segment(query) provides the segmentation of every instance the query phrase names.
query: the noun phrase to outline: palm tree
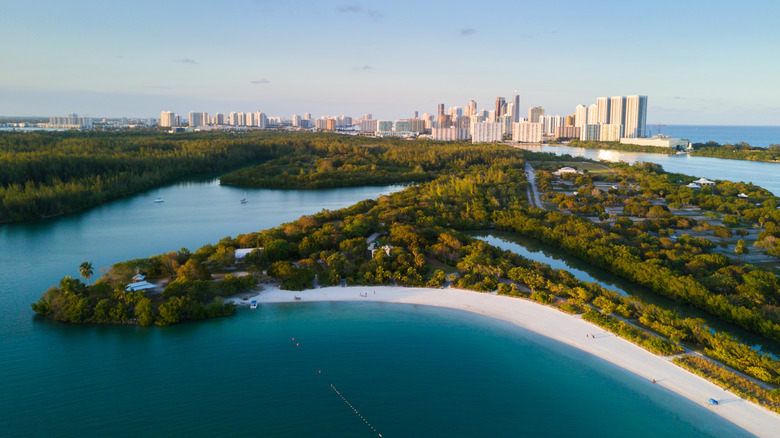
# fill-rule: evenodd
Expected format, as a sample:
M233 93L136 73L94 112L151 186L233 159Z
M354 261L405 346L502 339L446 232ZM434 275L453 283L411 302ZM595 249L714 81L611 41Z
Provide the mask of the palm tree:
M79 272L81 276L87 280L88 286L90 277L94 274L94 271L92 261L87 262L87 261L83 262L82 262L79 268Z

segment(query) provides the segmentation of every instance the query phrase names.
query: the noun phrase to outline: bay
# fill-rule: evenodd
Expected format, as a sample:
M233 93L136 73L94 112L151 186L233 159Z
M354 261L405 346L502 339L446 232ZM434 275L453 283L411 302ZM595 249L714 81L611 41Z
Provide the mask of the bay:
M463 312L417 306L359 303L261 306L257 311L241 310L233 317L164 328L71 326L34 318L29 304L64 275L77 276L78 263L92 259L97 269L116 262L187 247L193 249L224 237L271 227L326 208L333 209L403 188L398 186L311 191L247 190L248 204L239 204L245 190L221 186L214 180L184 182L105 205L80 214L29 224L2 225L0 234L0 352L4 364L0 375L0 423L4 436L217 436L376 436L330 387L332 383L383 436L579 435L584 436L746 436L744 432L696 404L675 396L599 359L502 322ZM304 348L293 348L292 337Z
M9 358L0 377L0 420L5 436L151 436L192 437L229 436L341 437L346 436L492 436L673 437L736 437L748 435L703 408L597 358L503 322L466 312L420 306L376 303L298 303L259 306L255 312L244 308L234 317L164 328L64 326L48 322L36 323L34 333L23 341L36 347L25 349L25 359Z

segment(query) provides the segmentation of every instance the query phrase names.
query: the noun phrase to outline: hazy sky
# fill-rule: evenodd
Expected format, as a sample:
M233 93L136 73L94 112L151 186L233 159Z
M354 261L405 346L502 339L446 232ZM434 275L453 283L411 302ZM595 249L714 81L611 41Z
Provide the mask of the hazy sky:
M310 112L315 116L372 113L378 118L393 119L436 110L436 103L461 107L474 98L480 108L492 109L496 95L509 97L517 88L524 114L529 106L544 105L547 114L570 114L578 103L589 105L599 96L648 94L648 123L780 125L780 25L780 6L774 1L592 1L569 0L547 1L434 1L412 0L376 1L235 0L231 1L0 0L0 115L63 115L70 112L94 116L159 116L161 110L220 112L261 110L271 116Z

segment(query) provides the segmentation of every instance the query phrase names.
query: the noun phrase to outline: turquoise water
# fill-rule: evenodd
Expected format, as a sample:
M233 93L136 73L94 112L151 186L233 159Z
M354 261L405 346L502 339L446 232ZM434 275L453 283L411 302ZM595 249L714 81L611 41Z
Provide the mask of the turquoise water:
M372 303L309 303L260 306L255 312L244 308L237 316L164 329L130 327L122 328L62 326L46 322L36 323L32 335L9 343L19 354L6 358L0 380L0 420L5 436L206 436L365 437L490 436L668 437L747 436L709 411L591 356L503 322L459 311L408 305ZM333 385L377 432L373 431L329 386Z
M600 360L509 325L467 313L413 306L360 303L262 306L255 311L242 310L234 317L164 328L70 326L34 318L29 304L64 275L76 276L78 263L92 259L97 269L121 261L185 247L193 249L226 236L266 228L327 208L339 208L401 188L389 187L310 191L247 190L248 204L239 204L244 190L219 186L214 180L182 183L96 208L85 213L31 224L0 226L0 436L377 436L329 386L333 384L383 436L568 436L658 436L739 436L744 433L697 405L669 393ZM159 196L166 200L162 205L152 203Z

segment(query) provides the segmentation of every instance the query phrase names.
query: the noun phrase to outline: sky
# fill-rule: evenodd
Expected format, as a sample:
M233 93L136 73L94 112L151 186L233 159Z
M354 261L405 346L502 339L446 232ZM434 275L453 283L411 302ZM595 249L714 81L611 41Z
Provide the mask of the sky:
M436 111L436 105L464 106L473 98L481 109L493 109L496 96L510 98L517 89L523 114L532 106L545 106L545 114L571 114L577 104L591 105L599 96L648 95L648 123L685 124L780 125L780 59L777 55L780 45L780 3L772 1L664 0L645 2L628 0L476 1L234 0L230 2L191 0L123 1L105 0L0 0L0 116L48 116L74 113L96 117L156 117L165 109L185 115L190 111L221 112L263 112L288 119L294 114L311 113L314 117L373 113L375 118L393 120Z

